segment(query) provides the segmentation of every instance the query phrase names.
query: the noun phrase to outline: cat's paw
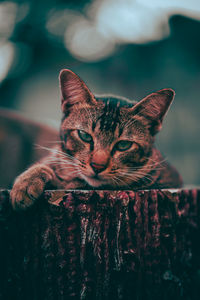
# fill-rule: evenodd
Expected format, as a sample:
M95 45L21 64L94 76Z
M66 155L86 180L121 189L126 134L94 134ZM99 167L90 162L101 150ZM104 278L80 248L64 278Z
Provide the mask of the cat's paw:
M11 191L10 196L13 209L18 210L24 210L31 206L42 194L44 190L47 183L53 180L54 174L53 170L46 166L42 164L39 164L32 167L20 175L16 180Z

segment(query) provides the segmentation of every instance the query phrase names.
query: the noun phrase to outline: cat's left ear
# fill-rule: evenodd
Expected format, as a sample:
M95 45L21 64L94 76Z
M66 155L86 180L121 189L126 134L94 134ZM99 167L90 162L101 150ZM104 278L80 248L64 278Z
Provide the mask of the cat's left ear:
M83 103L87 103L91 105L97 103L94 101L96 101L93 95L89 89L79 76L78 76L73 72L72 71L67 69L63 69L60 73L59 78L62 97L61 102L62 100L62 112L67 113L70 107L76 104Z
M163 89L149 95L136 104L132 109L132 112L134 112L134 114L138 114L138 116L141 116L145 118L148 122L152 135L154 135L159 131L161 130L162 126L162 122L174 98L175 94L174 90L170 89Z

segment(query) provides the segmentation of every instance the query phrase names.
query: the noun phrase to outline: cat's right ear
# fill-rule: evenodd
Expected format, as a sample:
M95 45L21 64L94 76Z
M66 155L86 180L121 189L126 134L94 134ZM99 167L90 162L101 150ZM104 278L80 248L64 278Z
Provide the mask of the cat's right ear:
M145 118L148 123L149 129L150 129L152 134L154 135L159 131L161 130L163 120L174 98L175 94L175 93L172 89L168 88L169 89L163 89L149 95L143 99L134 106L133 105L132 111L134 114Z
M96 103L96 101L93 95L89 89L83 81L74 73L70 70L66 69L63 69L60 73L59 77L61 93L62 109L63 113L67 113L69 109L72 105L83 103L87 103L91 105Z

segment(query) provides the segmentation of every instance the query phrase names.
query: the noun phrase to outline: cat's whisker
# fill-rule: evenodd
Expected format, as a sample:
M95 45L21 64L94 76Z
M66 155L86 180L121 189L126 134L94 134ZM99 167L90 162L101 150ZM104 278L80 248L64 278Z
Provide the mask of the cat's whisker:
M74 162L69 159L63 158L59 156L51 156L47 158L46 161L48 160L49 161L57 161L69 163L70 163Z
M46 147L36 144L35 145L40 148L48 151L54 154L58 154L61 155L62 158L67 158L73 161L74 160L80 162L80 160L72 156L57 149L53 148L53 149Z
M154 180L153 179L151 175L140 172L131 173L131 174L126 172L122 172L118 175L120 176L124 176L123 175L129 178L130 179L135 180L137 178L141 179L144 178L150 181Z
M159 161L155 161L151 159L151 161L153 161L152 165L151 163L150 165L147 161L147 164L143 166L139 167L141 166L135 167L127 167L127 170L132 171L142 170L142 171L155 169L157 170L161 170L165 168L166 167L161 164L167 160L165 158L164 160L157 162Z
M124 173L123 172L122 177L126 177L130 179L137 178L146 178L144 177L151 179L151 178L143 174L138 173L132 174Z
M50 157L47 159L45 160L51 162L51 161L54 162L52 161L62 162L70 164L78 164L74 161L66 158L58 157L52 157L54 156Z
M152 164L148 164L148 163L145 165L141 167L141 169L147 167L153 167L154 168L156 166L160 166L161 168L165 168L163 167L165 166L160 163L156 163L156 162Z
M57 160L45 160L46 163L50 163L51 165L56 164L61 165L59 164L73 166L77 166L77 164L69 161L63 160L59 160L61 159Z
M69 172L71 176L73 174L78 174L77 170L74 170ZM67 170L65 169L69 170L66 168L60 168L57 170L61 171L62 170Z
M129 188L130 188L129 184L120 178L119 175L114 175L116 176L111 177L111 180L113 180L113 177L118 187L127 186Z
M157 164L161 164L167 161L167 158L166 158L162 160L160 160L158 161L151 158L145 157L149 159L148 160L152 161L152 162Z
M65 154L61 151L57 150L59 149L54 148L50 148L36 144L34 145L39 148L50 152L54 154L61 154L59 155L64 156Z
M119 186L117 180L113 177L109 180L111 180L112 183L113 181L114 186L117 185L115 186Z
M130 185L124 180L123 180L119 178L118 179L122 182L123 186L128 187L130 189L131 189Z
M155 167L157 166L153 167L153 166L148 168L143 168L131 169L127 169L128 172L135 172L140 171L149 173L150 171L159 170L163 170L163 168L159 167Z
M164 168L165 167L154 166L156 165L152 165L150 166L138 168L127 168L127 171L131 172L138 171L146 171L159 170L163 170Z
M57 164L57 165L62 167L62 169L77 169L79 166L75 164L75 165L70 164L66 164L62 163L64 164Z
M118 187L119 187L125 184L125 182L116 176L115 176L113 177L112 178L112 179L117 186Z
M150 178L143 175L138 175L140 174L136 175L136 178L141 179L145 179L149 181L151 183L153 180L153 178Z
M63 166L61 167L68 169L66 168L70 169L78 167L75 165L70 165L72 164L66 165L68 164L62 164L55 162L56 163L52 163L51 165L58 166Z
M131 176L134 175L132 176L137 175L145 176L151 178L153 177L149 174L144 172L138 171L137 171L134 173L129 174L131 173L125 173L128 174Z
M135 171L140 170L146 170L144 169L151 170L153 167L153 170L156 165L157 164L151 164L153 165L148 165L133 167L127 167L127 170L132 171L137 170Z
M58 140L60 141L43 141L43 142L51 144L52 143L58 144L59 142L61 144L65 142Z

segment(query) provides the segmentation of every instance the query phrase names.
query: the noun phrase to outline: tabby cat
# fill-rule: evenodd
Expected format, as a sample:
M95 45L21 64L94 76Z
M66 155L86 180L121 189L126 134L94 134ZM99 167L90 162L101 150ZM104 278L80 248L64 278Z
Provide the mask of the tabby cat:
M78 189L136 189L180 187L182 181L177 171L165 161L158 150L154 147L155 136L161 129L163 119L174 97L174 91L170 89L163 89L148 96L136 103L125 98L111 96L94 96L84 82L70 70L65 69L60 72L60 85L62 97L62 108L63 116L60 129L60 140L55 147L47 149L50 154L46 158L35 164L17 178L11 192L12 205L16 209L25 209L33 204L36 199L42 194L45 188Z

